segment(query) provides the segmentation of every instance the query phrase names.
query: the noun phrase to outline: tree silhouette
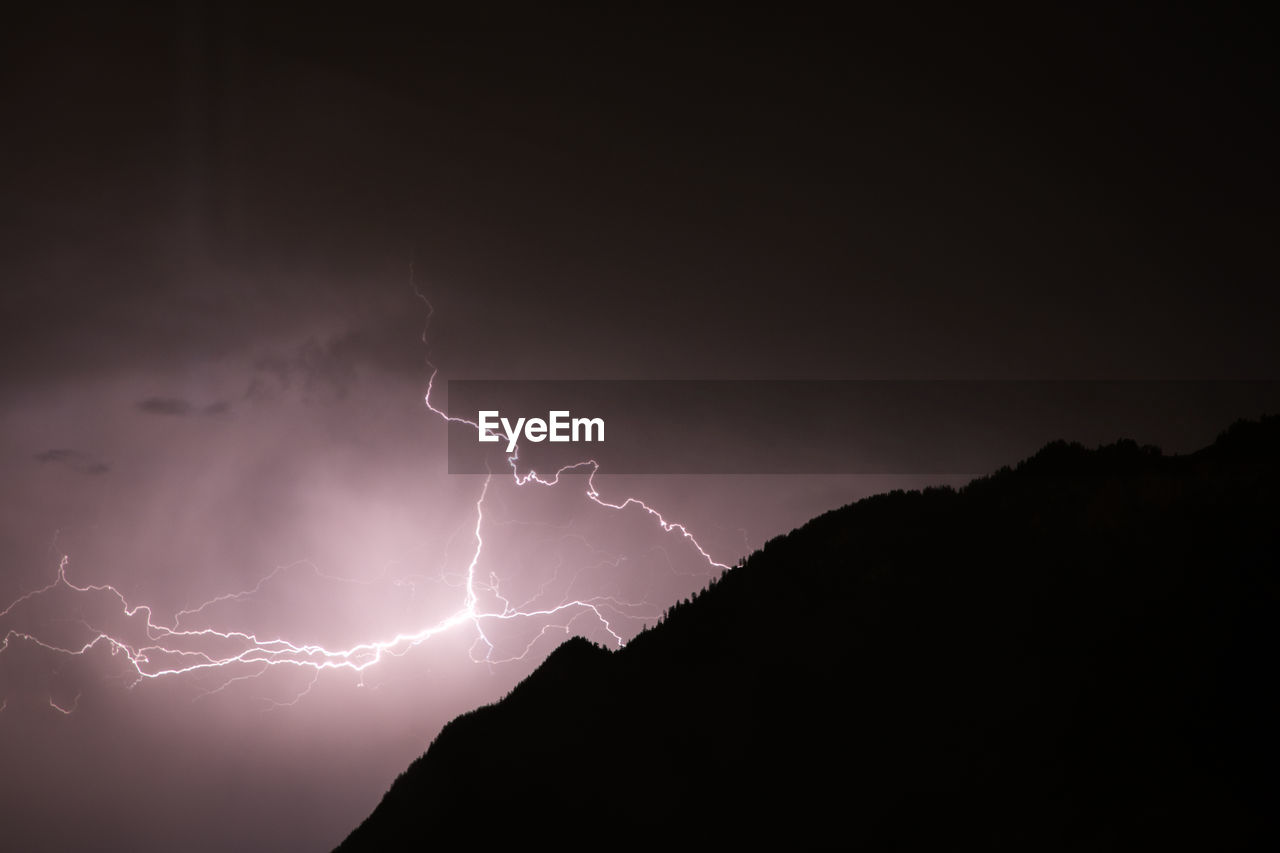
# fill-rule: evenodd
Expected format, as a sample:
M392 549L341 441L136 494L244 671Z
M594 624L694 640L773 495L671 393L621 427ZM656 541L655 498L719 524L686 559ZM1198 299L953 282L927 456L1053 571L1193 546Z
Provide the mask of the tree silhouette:
M505 699L452 721L340 850L406 850L453 843L511 844L535 836L562 843L646 847L659 843L796 847L839 844L857 849L1149 849L1172 846L1219 850L1269 847L1275 828L1278 711L1268 678L1274 667L1280 547L1280 418L1234 424L1210 448L1179 458L1125 440L1096 450L1057 441L1027 460L963 487L883 494L823 515L768 544L616 652L570 639Z

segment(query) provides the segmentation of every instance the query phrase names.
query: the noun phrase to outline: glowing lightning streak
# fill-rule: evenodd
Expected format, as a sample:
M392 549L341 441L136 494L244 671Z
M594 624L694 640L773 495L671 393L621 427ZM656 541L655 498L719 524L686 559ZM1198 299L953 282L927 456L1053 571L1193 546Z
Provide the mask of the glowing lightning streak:
M637 506L655 518L665 532L678 531L710 566L728 570L728 565L718 562L697 541L690 531L682 524L667 521L662 514L639 498L629 497L616 504L604 500L595 486L595 477L600 467L596 460L588 459L562 466L549 479L541 477L532 469L522 475L519 470L519 444L513 453L507 457L516 486L522 486L533 483L549 487L558 486L562 475L580 469L589 469L585 494L591 501L604 508L619 511L631 506ZM448 422L468 425L480 432L492 433L481 428L477 422L449 415L431 403L431 395L438 370L433 370L429 380L425 401L428 409Z
M59 705L51 698L47 701L50 707L64 715L69 715L73 713L78 706L81 696L78 692L70 708L65 708Z
M83 655L101 644L109 648L113 655L123 655L136 674L134 685L144 680L221 669L237 665L261 665L256 673L228 678L222 685L201 695L218 692L237 680L258 677L277 664L314 670L307 687L290 701L273 705L293 705L309 692L324 669L345 669L360 673L389 656L396 657L438 635L470 622L478 634L471 656L478 662L500 663L491 659L496 646L485 629L485 621L509 621L517 619L570 617L564 625L546 625L514 660L525 656L548 630L558 627L568 633L570 622L589 611L620 648L625 641L602 611L604 606L623 613L628 605L606 596L566 601L554 606L529 609L533 599L519 608L497 593L496 580L483 585L476 580L483 549L484 505L493 474L486 477L475 505L474 548L465 575L465 596L459 611L423 629L334 651L315 644L296 644L282 638L263 638L252 632L180 628L183 617L195 615L216 604L253 595L281 571L279 567L246 591L220 595L195 607L178 611L169 626L155 622L149 605L132 605L113 584L74 584L67 575L68 557L62 556L55 579L48 585L21 595L0 612L0 618L8 615L21 605L62 586L77 593L105 593L117 599L126 618L145 617L142 629L148 642L136 645L102 630L77 648L47 642L25 631L10 629L0 642L0 653L7 649L11 639L18 638L48 650L69 655ZM726 569L730 566L715 560L684 525L667 520L661 513L637 497L627 497L616 503L603 499L594 482L600 466L593 458L564 466L548 478L519 470L519 446L507 457L515 485L557 486L566 473L588 469L585 496L600 507L620 512L634 505L656 520L663 531L679 533L711 567ZM434 405L431 398L438 371L428 360L431 371L424 400L428 409L447 423L460 423L480 430L478 423L451 415ZM230 642L241 645L240 651L220 656L190 647L198 641ZM503 609L492 613L479 610L478 586L494 593ZM76 711L80 695L68 709L49 699L49 705L64 715ZM427 325L434 313L434 307L414 289L428 308ZM479 644L488 649L480 659L474 653Z

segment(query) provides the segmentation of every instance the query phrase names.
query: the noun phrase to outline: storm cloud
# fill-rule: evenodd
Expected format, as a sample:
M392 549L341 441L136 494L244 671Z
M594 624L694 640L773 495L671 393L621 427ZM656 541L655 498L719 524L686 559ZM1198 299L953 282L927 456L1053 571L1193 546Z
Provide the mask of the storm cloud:
M34 458L41 463L57 463L62 464L75 471L89 475L100 475L108 473L110 469L109 465L94 458L88 454L72 449L59 448L46 450L36 454Z
M176 398L148 398L137 403L138 410L151 414L173 416L184 416L192 413L196 408L188 401Z

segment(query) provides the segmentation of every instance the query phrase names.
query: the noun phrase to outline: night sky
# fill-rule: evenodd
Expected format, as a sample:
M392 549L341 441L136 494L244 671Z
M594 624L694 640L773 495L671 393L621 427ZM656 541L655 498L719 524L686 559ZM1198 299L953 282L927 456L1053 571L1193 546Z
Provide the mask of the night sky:
M0 133L0 382L0 608L64 576L79 587L108 584L161 625L222 595L254 591L183 616L181 624L345 648L445 620L463 606L484 477L448 474L444 423L423 404L433 364L443 379L1277 379L1276 31L1241 8L965 12L932 9L776 19L744 13L498 11L467 22L435 6L191 4L129 10L58 5L5 13L0 60L5 126ZM721 569L635 506L616 512L584 499L581 477L558 488L518 488L505 477L485 491L480 602L611 601L610 628L584 608L495 625L485 644L469 621L362 672L240 665L144 680L104 643L77 657L39 646L79 647L102 631L147 644L113 592L56 586L3 612L0 660L0 845L17 849L326 849L341 840L450 717L503 695L571 631L605 644L627 639ZM611 476L595 481L605 501L638 496L690 530L714 561L727 564L818 513L876 491L940 481L926 476Z

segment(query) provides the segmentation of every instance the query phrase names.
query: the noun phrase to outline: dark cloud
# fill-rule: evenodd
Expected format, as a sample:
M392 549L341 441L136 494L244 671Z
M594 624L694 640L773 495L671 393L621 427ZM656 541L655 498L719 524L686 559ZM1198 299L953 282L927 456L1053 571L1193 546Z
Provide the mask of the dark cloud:
M294 347L268 351L257 356L252 365L254 373L243 396L251 400L268 400L292 390L309 399L344 399L361 382L373 377L398 379L406 377L423 378L428 374L427 349L421 338L426 311L418 309L418 303L409 298L398 311L381 313L348 324L346 330L326 336L314 335Z
M49 449L38 454L34 457L41 462L53 462L66 461L81 456L77 451L66 449Z
M218 401L203 405L196 404L182 398L164 397L151 397L138 402L137 407L143 413L166 416L186 416L195 415L216 416L224 414L230 411L231 405L228 401Z
M137 408L145 413L172 416L184 416L192 413L194 407L190 402L179 398L169 398L153 397L141 401L137 404Z
M63 448L44 450L33 457L40 463L60 463L80 473L93 476L105 474L110 470L110 466L82 452L76 450Z

